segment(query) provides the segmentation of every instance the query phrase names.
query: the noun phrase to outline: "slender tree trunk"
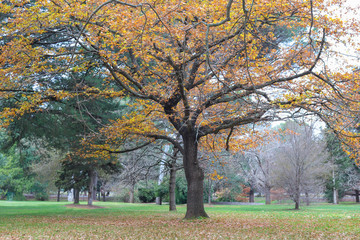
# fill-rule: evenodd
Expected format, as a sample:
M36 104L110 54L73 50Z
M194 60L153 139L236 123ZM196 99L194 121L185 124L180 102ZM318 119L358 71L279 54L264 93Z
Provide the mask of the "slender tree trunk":
M204 175L203 171L199 165L197 157L197 145L196 134L187 132L182 135L183 139L184 149L183 161L185 173L187 181L188 190L187 197L187 211L185 217L187 219L195 218L200 217L209 217L206 213L204 208L203 197L203 191Z
M210 178L208 178L208 203L209 205L212 204L212 182Z
M308 192L305 192L306 201L306 205L309 206L310 205L310 201L309 194Z
M60 188L58 188L57 197L57 202L60 202Z
M267 186L265 188L265 200L267 205L270 205L271 203L271 191L270 193L271 188Z
M359 203L360 202L359 195L359 190L355 190L355 193L356 203Z
M295 178L296 176L295 189L294 197L295 203L295 210L299 210L300 204L300 193L301 195L300 186L300 182L302 181L300 181L302 169L301 167L297 165L296 173Z
M254 203L255 202L254 199L254 191L252 187L250 187L249 196L249 201L250 203Z
M99 202L100 200L101 195L103 198L104 203L106 201L105 194L105 190L102 186L100 189L99 198Z
M75 188L74 189L74 204L79 204L80 198L80 193L79 189Z
M300 206L300 193L295 193L294 201L295 203L295 210L299 210Z
M135 187L133 184L130 186L129 197L129 203L134 203L134 191Z
M93 200L96 200L97 194L97 190L98 176L97 171L95 171L94 174L94 179L93 194Z
M169 188L169 211L176 211L176 197L175 193L176 183L176 175L175 162L171 167L170 171Z
M337 190L334 186L333 191L333 204L338 204L338 188Z
M333 173L332 171L333 179L333 186L334 184L333 191L333 204L338 204L338 191L335 186L336 186L336 184L335 171L333 167Z

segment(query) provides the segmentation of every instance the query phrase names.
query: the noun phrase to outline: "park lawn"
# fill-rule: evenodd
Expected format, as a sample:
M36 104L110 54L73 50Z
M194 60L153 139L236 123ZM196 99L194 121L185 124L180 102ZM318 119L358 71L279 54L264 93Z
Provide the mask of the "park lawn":
M68 208L64 202L12 202L0 201L0 239L360 239L360 205L352 204L331 205L327 204L313 205L308 207L304 206L299 211L291 210L292 205L228 206L207 206L206 211L210 215L210 219L183 220L185 213L185 205L178 206L178 212L170 213L167 205L114 203L95 202L95 206L101 206L105 208L91 209Z

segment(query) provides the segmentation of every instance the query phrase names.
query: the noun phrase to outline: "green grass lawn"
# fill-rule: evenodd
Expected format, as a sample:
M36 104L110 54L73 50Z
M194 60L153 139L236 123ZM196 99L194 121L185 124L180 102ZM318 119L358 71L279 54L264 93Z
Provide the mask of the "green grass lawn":
M67 208L65 202L12 202L0 201L0 239L360 239L360 205L352 204L331 205L325 204L314 205L308 207L304 206L298 211L291 210L292 205L248 206L207 206L206 210L211 218L198 220L184 221L185 206L178 206L177 213L169 213L167 205L159 206L152 204L136 204L95 202L95 205L106 207L99 209L89 209Z

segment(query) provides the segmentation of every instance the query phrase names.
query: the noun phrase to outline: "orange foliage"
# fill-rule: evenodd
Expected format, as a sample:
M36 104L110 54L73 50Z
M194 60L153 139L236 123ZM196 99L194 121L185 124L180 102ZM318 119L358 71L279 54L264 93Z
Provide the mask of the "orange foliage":
M102 129L100 133L107 138L104 143L99 144L85 140L84 145L100 150L88 154L97 154L106 157L101 149L118 150L119 143L129 139L140 143L179 133L183 135L189 131L194 133L204 149L228 148L237 151L256 146L259 138L254 138L256 132L247 126L251 123L274 120L282 110L294 111L300 108L321 114L321 107L340 113L345 113L351 117L338 119L336 114L324 117L339 132L348 131L349 119L358 115L359 83L353 79L351 74L329 72L328 68L322 68L320 60L330 44L326 39L341 40L350 31L359 33L358 21L345 22L332 15L333 8L342 6L342 0L324 1L283 0L235 1L224 0L194 1L160 0L143 2L135 0L122 1L91 0L85 1L41 0L33 1L21 0L17 1L4 1L0 3L0 12L8 17L1 23L0 36L6 41L0 47L0 99L13 99L15 92L22 92L24 96L17 100L14 107L1 109L0 117L2 126L8 126L14 118L33 111L41 111L41 105L50 100L74 97L80 94L93 97L103 96L112 98L127 96L138 99L131 107L136 111L126 114ZM72 76L71 74L85 72L92 67L98 68L104 82L102 89L79 86L75 89L48 89L46 82L51 80L53 76ZM53 45L39 44L44 36L61 36L68 39ZM279 45L275 31L280 28L286 29L291 40ZM344 97L357 100L340 106L337 100ZM354 148L359 145L358 140L349 138L346 143ZM121 91L114 91L112 84L121 87ZM168 123L165 131L163 121ZM357 134L346 132L352 136Z

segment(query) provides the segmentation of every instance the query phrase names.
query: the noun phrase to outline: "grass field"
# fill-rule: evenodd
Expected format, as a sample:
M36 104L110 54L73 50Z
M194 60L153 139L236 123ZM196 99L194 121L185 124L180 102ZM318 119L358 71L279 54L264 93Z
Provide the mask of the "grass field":
M291 210L292 205L248 206L207 206L206 210L211 218L187 221L183 220L185 212L185 206L178 206L178 210L175 214L168 212L168 205L159 206L152 204L136 204L95 202L95 205L105 207L96 209L90 209L68 208L64 202L12 202L0 201L0 239L360 239L360 205L352 204L332 205L324 204L305 207L298 211Z

